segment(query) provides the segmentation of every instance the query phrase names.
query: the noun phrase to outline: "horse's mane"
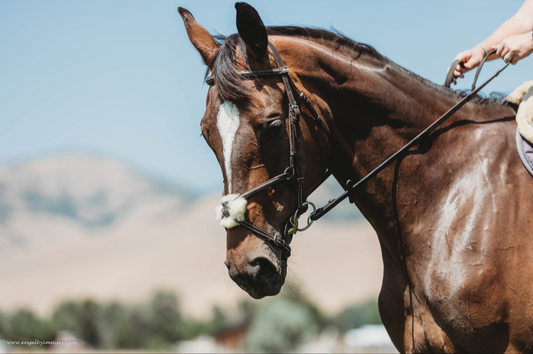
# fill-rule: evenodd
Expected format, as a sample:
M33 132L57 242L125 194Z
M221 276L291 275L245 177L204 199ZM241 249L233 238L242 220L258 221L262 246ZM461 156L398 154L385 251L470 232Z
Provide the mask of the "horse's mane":
M324 29L293 26L275 26L266 28L269 35L306 38L331 45L335 50L343 50L352 57L355 52L358 56L364 54L374 58L429 87L448 96L460 99L467 95L466 91L456 91L434 83L402 67L379 53L372 46L354 41L337 31L329 31ZM220 96L225 100L233 100L237 101L247 97L246 89L241 83L245 78L239 74L239 69L235 62L236 51L239 46L243 54L245 51L245 44L237 33L227 37L219 35L214 37L222 44L214 57L212 67L215 74L215 82ZM505 105L504 95L499 93L491 93L488 98L477 95L469 102L485 105Z

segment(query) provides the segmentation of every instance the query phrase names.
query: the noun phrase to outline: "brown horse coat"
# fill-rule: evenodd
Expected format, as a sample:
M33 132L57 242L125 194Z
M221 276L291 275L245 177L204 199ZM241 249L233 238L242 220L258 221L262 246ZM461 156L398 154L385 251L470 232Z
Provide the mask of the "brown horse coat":
M384 274L379 303L382 320L396 347L402 352L533 352L533 186L533 182L516 153L514 109L502 102L481 99L466 105L448 121L392 165L355 192L355 203L377 232L382 249ZM424 80L383 57L372 48L323 30L294 28L270 28L262 32L263 24L254 9L245 4L236 4L238 16L246 15L247 21L237 21L239 34L229 37L221 47L194 19L188 11L180 9L190 39L214 74L232 79L221 70L232 70L223 61L234 61L237 68L265 69L277 66L268 49L258 49L267 38L278 49L296 84L309 98L328 124L332 135L326 136L305 113L300 123L301 140L298 146L298 162L305 180L304 196L315 186L326 169L330 169L341 185L360 179L429 125L458 101L460 95ZM219 160L225 176L225 194L243 192L282 172L286 162L287 142L286 131L274 138L267 136L273 120L286 121L287 111L283 85L278 77L243 81L233 76L234 82L218 80L208 93L206 113L202 121L203 134ZM254 297L277 294L285 278L286 258L279 249L273 248L241 227L228 230L227 265L232 278ZM289 186L274 188L249 200L247 219L266 230L280 230L294 209L294 193ZM222 132L218 128L220 107L230 101L238 112L239 125L232 141L233 153L225 156ZM228 190L227 165L232 168L232 190Z

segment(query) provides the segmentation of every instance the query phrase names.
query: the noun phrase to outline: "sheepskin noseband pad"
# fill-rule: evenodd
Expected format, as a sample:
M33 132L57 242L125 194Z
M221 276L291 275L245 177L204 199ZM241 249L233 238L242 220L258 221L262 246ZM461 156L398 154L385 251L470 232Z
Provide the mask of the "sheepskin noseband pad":
M216 214L216 218L220 223L221 226L230 229L239 225L239 221L244 221L247 203L246 199L241 197L237 194L230 194L225 196L221 200L221 205L217 206L215 210Z

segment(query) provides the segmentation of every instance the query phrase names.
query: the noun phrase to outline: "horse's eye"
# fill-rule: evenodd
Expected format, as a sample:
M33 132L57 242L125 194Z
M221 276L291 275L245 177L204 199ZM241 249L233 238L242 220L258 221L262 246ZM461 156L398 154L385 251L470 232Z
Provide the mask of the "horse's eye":
M281 131L283 127L283 124L281 120L279 119L269 122L266 131L266 136L270 138L276 137Z

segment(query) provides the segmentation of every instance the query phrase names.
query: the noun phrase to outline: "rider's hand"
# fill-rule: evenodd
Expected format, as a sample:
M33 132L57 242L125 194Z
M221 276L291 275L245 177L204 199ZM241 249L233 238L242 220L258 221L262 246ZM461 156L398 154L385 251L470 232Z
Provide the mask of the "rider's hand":
M533 51L533 37L531 31L526 33L512 36L508 37L502 41L499 45L492 47L497 50L496 54L502 58L507 62L512 61L510 62L514 65L520 60L530 55Z
M457 55L454 60L460 59L464 64L464 69L458 64L454 69L454 77L459 77L463 78L465 73L473 69L479 65L485 56L485 52L483 48L479 46L475 46L474 48L462 52Z

